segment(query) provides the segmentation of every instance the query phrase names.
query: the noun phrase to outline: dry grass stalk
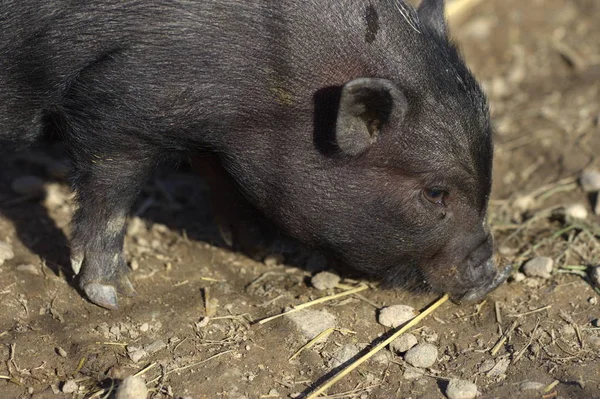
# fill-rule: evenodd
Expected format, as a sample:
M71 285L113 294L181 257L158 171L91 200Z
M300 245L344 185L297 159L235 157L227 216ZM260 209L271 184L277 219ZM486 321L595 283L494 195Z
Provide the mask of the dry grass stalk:
M331 300L350 295L363 291L369 288L366 284L362 284L357 287L350 290L344 291L340 293L327 296L319 298L315 300L300 304L287 311L281 313L273 316L262 319L256 322L259 324L263 324L283 316L297 311L302 310L315 305Z
M508 330L503 334L502 335L496 344L492 349L490 353L494 357L507 340L510 335L517 325L517 321L514 321Z
M508 315L508 317L515 318L519 318L528 315L543 311L551 308L553 306L551 305L547 305L530 311L518 314L512 314Z
M409 321L388 338L377 345L364 355L362 356L353 363L347 366L332 378L327 381L317 389L308 395L306 399L313 399L317 397L361 364L366 361L405 332L418 323L449 299L449 295L445 294L429 307Z
M290 361L297 357L300 353L306 349L308 349L313 346L321 339L331 334L332 332L337 331L344 333L355 334L355 332L350 330L334 328L335 327L331 327L324 330L304 345L293 354L288 360Z

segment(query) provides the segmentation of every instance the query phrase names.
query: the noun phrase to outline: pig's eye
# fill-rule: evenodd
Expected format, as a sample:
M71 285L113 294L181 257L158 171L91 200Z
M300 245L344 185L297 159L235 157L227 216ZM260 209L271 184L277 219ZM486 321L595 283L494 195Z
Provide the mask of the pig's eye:
M428 201L432 203L441 205L445 205L445 200L448 192L440 188L435 187L433 188L427 188L423 190L423 195Z

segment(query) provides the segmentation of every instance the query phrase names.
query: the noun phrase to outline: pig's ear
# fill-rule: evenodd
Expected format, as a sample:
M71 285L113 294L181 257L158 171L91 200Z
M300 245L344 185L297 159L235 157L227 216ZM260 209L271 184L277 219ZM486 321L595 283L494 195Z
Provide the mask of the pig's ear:
M421 22L432 30L442 38L447 38L447 28L444 13L444 0L422 0L422 1L418 8L418 15Z
M335 135L338 148L346 155L355 156L367 150L377 139L380 129L393 118L395 122L400 122L407 108L407 100L403 93L390 80L375 78L358 78L345 84L342 89L337 118Z

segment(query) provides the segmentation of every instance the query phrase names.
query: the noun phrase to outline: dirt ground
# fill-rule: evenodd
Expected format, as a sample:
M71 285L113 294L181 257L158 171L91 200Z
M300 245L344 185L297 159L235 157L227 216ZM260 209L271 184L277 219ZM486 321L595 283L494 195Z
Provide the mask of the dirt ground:
M313 271L326 266L319 254L307 252L284 240L275 241L270 252L286 256L284 266L273 255L264 263L226 249L216 233L202 180L186 170L162 170L149 182L135 207L126 240L127 259L134 270L132 276L139 295L131 299L121 298L119 311L106 311L84 300L73 285L66 239L73 207L60 165L61 150L12 154L0 161L0 240L10 244L16 256L0 266L0 398L106 397L121 378L141 371L154 398L296 398L305 396L338 364L390 330L376 322L379 308L401 303L421 310L436 299L435 295L371 288L360 293L315 306L313 314L341 329L290 361L291 356L314 336L314 331L305 334L287 316L259 326L252 321L281 312L284 308L342 290L318 291L309 284ZM600 150L600 3L596 0L487 0L452 18L452 31L470 66L489 94L496 131L496 154L490 219L500 252L518 267L534 256L550 256L555 262L552 278L514 278L478 304L461 306L447 302L412 331L420 342L432 342L439 350L436 363L419 376L400 356L389 351L364 364L328 391L329 398L444 398L448 378L460 378L475 382L484 398L600 398L600 329L591 322L600 317L599 295L588 282L583 269L600 264L600 218L592 213L594 199L582 191L576 180L584 168L600 166L595 156ZM23 174L44 178L45 200L15 194L10 183ZM582 203L589 212L585 223L562 217L561 206ZM507 339L494 349L504 333ZM318 322L304 320L304 327Z

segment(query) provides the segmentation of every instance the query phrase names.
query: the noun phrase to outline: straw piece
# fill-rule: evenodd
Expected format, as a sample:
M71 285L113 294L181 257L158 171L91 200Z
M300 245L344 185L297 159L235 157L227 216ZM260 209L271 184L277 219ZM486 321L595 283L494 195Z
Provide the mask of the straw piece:
M259 324L263 324L283 316L309 307L314 305L345 296L351 295L355 293L360 292L369 288L367 284L362 284L357 287L340 293L322 297L315 300L300 304L285 312L269 317L262 319L257 322Z

